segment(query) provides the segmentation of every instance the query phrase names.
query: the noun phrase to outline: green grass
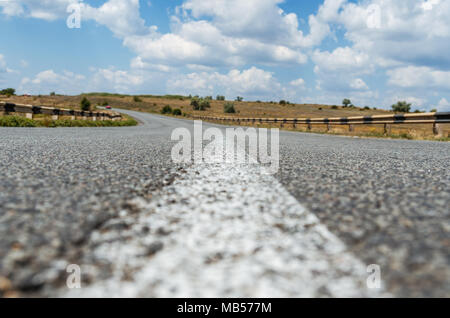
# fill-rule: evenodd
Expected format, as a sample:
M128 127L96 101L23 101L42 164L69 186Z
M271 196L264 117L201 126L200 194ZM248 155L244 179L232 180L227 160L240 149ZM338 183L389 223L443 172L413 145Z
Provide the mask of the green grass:
M38 122L34 120L18 116L3 116L5 117L0 117L0 126L3 127L38 127Z
M450 142L450 137L443 137L435 139L436 141L449 142Z
M102 121L76 120L67 120L69 119L55 120L46 119L42 120L33 120L18 116L5 116L0 118L0 127L47 127L51 128L62 127L116 127L131 126L135 126L139 123L131 117L126 116L126 120L120 121L112 121L108 120Z

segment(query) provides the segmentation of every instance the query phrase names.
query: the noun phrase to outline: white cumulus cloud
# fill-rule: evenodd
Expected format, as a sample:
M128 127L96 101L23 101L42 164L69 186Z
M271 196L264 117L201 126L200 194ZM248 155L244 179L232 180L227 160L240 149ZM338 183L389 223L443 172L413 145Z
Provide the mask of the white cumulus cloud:
M281 91L281 86L272 73L251 66L251 68L241 71L234 69L227 73L223 74L216 72L209 73L205 72L182 75L168 81L168 89L172 92L181 92L185 94L213 95L218 94L224 94L231 98L240 95L251 97L260 96L266 96L277 90L279 95Z

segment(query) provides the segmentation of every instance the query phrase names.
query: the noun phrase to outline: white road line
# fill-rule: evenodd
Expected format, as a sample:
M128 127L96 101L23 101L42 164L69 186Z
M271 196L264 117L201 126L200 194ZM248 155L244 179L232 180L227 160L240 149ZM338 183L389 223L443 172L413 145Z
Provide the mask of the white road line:
M138 199L134 201L142 210L132 228L121 234L131 237L128 241L108 241L108 233L97 233L92 241L103 242L94 250L97 259L111 261L114 265L114 278L77 290L72 290L64 295L79 297L262 297L367 297L388 296L381 290L367 290L367 266L346 250L346 246L321 223L315 215L305 210L282 186L274 177L260 174L260 167L253 165L194 165L183 177L164 189L158 196L148 203ZM153 256L141 256L150 247L157 247L156 241L163 242L164 248ZM147 227L151 230L144 235L142 230ZM132 279L123 280L126 275Z

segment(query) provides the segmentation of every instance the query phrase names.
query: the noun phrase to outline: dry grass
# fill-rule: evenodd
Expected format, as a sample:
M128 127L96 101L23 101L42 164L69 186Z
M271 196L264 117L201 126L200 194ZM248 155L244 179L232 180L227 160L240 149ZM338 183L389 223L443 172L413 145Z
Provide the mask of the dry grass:
M303 104L290 104L282 105L278 103L256 102L234 102L237 114L224 114L224 105L227 101L211 101L211 107L205 111L194 111L190 105L190 99L182 96L169 96L165 97L151 96L139 96L142 102L135 102L133 96L110 94L88 94L76 96L33 96L29 97L17 96L10 97L9 101L19 103L79 109L81 99L85 96L91 101L92 106L101 105L106 102L114 108L119 108L159 114L164 107L168 105L173 109L180 109L185 117L191 118L195 116L237 117L278 118L317 118L362 116L386 114L393 114L390 111L358 108L346 108L327 105ZM405 137L415 139L439 139L433 135L432 125L404 125L392 125L390 137ZM379 125L356 125L354 132L349 132L348 126L341 126L335 125L329 133L360 136L377 137L383 137L383 128ZM293 125L286 125L274 124L266 127L277 127L288 130L307 131L306 126L298 125L294 129ZM311 132L326 133L326 125L314 125ZM445 134L441 140L447 140L450 133L450 124L442 125Z

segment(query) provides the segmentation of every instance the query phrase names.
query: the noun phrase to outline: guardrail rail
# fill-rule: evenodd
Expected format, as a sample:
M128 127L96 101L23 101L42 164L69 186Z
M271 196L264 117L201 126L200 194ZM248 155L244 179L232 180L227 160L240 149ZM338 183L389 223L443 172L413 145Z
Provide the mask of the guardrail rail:
M194 116L196 119L218 121L242 123L258 123L262 124L266 123L293 124L294 126L302 124L307 125L308 130L311 130L313 125L327 125L327 131L331 131L332 125L347 125L350 132L354 131L354 125L371 125L378 124L384 126L384 133L387 134L391 132L391 124L433 124L433 133L436 135L442 135L442 128L439 124L450 123L450 112L442 112L440 113L426 113L377 115L369 116L345 117L323 118L249 118L227 117Z
M26 116L26 118L33 119L33 115L43 114L52 116L52 120L58 120L60 116L70 116L71 120L79 119L96 121L97 120L103 121L104 120L121 120L122 116L118 113L112 112L84 111L80 110L75 110L42 106L37 106L22 104L18 104L7 102L0 102L0 115L9 115L12 113L24 113Z

